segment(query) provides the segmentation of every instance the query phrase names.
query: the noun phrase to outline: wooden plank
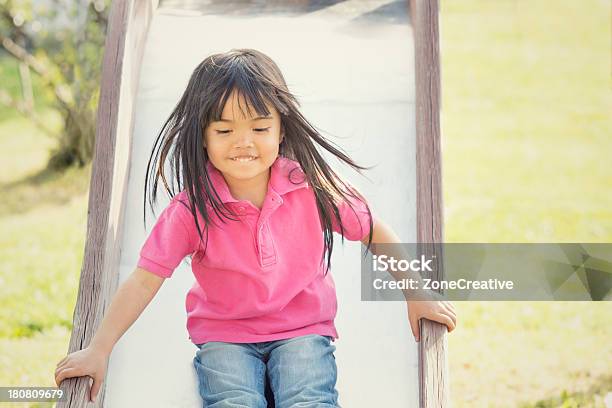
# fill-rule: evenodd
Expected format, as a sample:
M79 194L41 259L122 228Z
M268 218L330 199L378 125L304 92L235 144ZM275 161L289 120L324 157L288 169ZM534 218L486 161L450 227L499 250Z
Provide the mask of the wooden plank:
M125 202L124 198L127 186L133 123L133 113L143 52L148 28L157 5L157 0L114 0L111 7L102 68L100 95L97 116L95 148L90 185L86 242L77 301L73 317L73 328L68 353L78 351L88 346L102 320L105 311L117 287L119 270L120 250ZM66 401L58 403L56 407L86 407L89 396L89 377L64 379L60 387L66 395ZM103 384L94 406L103 407L105 389Z
M438 253L440 246L427 244L443 242L443 210L441 180L440 131L440 106L441 86L440 81L438 0L410 0L411 14L415 36L416 126L417 154L417 242L425 244L419 249L427 256L437 256L436 275L429 275L433 279L443 279L442 254ZM446 351L446 326L426 319L422 319L419 347L419 407L448 407L450 403L449 398L448 367Z

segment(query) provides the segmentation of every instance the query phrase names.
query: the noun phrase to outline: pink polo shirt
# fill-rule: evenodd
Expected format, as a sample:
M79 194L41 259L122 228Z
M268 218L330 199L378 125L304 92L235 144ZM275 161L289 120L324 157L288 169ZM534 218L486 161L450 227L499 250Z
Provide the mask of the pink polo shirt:
M191 341L195 344L216 341L243 343L262 342L289 338L309 334L318 334L339 338L334 323L337 307L335 287L330 270L324 277L325 266L321 259L324 244L322 228L313 191L304 178L298 162L279 156L272 166L266 197L261 210L247 200L236 200L231 194L223 176L212 164L208 163L211 180L222 201L237 210L239 221L226 220L223 224L219 219L209 226L207 249L203 257L204 243L200 243L195 223L190 212L179 200L189 201L185 190L177 194L159 216L140 252L138 267L165 278L171 277L174 270L186 256L191 255L191 267L196 280L186 297L187 327ZM355 212L344 202L339 207L346 239L356 241L369 234L369 216L365 205L357 200L352 200ZM339 234L339 225L334 221L332 229ZM199 224L203 226L203 219L199 213Z

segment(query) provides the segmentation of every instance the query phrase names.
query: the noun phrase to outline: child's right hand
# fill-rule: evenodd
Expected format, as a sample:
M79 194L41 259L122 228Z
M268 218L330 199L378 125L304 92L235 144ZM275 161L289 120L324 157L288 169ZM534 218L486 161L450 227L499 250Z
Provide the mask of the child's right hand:
M92 347L87 348L71 353L58 363L55 373L55 380L58 387L63 380L67 378L86 376L92 377L93 381L90 392L90 401L94 401L104 380L107 368L109 355L104 352Z
M444 300L443 296L436 292L431 290L420 290L409 295L407 302L408 310L408 317L413 335L416 342L420 342L420 329L419 322L421 318L425 318L446 325L449 333L455 329L457 324L457 319L455 307L451 302Z

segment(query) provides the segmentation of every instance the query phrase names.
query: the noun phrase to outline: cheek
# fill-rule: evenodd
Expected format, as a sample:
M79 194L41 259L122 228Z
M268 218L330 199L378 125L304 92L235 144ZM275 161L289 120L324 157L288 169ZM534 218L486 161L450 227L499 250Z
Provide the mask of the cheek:
M263 142L262 145L265 145L267 149L273 150L274 149L278 149L279 145L280 141L281 142L280 134L277 130L277 133L268 135Z
M207 153L210 160L213 161L223 159L225 150L221 143L215 142L211 143L207 141L206 148Z
M274 161L279 152L279 148L278 141L270 140L272 141L266 141L266 143L265 144L261 144L258 146L258 150L261 155L266 157L268 161L269 160Z
M266 138L266 139L262 145L263 147L264 145L267 150L273 150L279 147L279 139L276 137L269 137L271 138Z

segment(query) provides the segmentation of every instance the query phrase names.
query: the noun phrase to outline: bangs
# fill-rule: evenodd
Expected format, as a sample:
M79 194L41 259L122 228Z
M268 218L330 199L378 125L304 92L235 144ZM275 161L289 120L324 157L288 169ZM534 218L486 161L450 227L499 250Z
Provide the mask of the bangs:
M267 116L271 113L269 107L272 106L281 114L287 111L286 105L279 100L276 88L267 81L259 79L262 75L256 75L246 72L248 68L245 67L240 64L234 63L227 70L226 75L222 75L213 87L217 91L212 99L217 101L215 105L211 106L207 115L205 115L208 123L212 121L220 121L223 110L232 93L236 91L239 111L246 117L263 116Z

